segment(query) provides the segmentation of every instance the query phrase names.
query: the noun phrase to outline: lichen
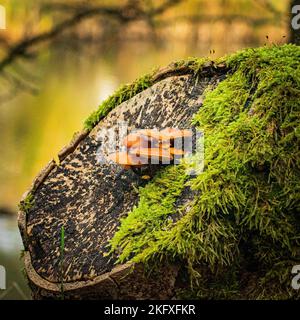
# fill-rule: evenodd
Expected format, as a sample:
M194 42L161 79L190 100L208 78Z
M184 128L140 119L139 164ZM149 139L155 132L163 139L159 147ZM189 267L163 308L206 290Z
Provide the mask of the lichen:
M190 296L204 298L237 298L276 299L299 297L299 292L290 288L292 265L300 263L300 116L300 47L292 45L283 45L244 50L223 59L229 69L227 77L214 90L206 92L203 105L193 119L193 125L205 131L205 165L203 173L192 179L187 179L185 164L164 169L154 180L140 190L140 203L122 221L119 229L111 241L111 251L119 255L119 262L130 261L157 264L163 259L174 261L184 261L193 284L189 291ZM186 186L190 187L196 194L187 211L175 204ZM172 215L182 210L186 213L178 219L172 219ZM228 269L232 273L229 278Z

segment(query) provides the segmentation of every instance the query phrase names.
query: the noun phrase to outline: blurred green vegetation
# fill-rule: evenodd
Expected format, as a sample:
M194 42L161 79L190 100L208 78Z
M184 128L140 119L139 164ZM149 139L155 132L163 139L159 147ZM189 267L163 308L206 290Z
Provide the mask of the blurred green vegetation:
M240 37L246 28L248 36L252 37L258 34L267 32L277 41L276 31L287 29L289 24L286 20L288 15L289 0L278 1L274 0L184 0L167 11L155 19L154 24L159 28L158 32L171 37L177 36L186 37L190 36L194 38L196 32L200 33L204 40L207 38L217 38L219 41L224 34L228 37ZM60 1L38 0L28 0L24 1L18 0L4 0L3 3L7 10L8 30L6 36L14 40L32 33L41 32L48 29L68 15L68 11L52 10L49 4L53 5L57 3L70 6L74 8L81 6L119 6L124 5L127 1L114 0L110 1L104 0L83 1L69 0ZM98 19L92 20L87 23L83 23L77 31L81 34L89 33L94 35L96 33L95 28L103 29L105 27ZM144 1L136 1L144 8L152 8L158 6L164 2L163 0L146 0ZM228 27L232 27L233 23L236 30L233 35L228 33ZM139 24L137 28L143 28ZM224 16L229 18L224 20ZM270 20L267 24L265 20ZM162 29L162 25L167 27Z

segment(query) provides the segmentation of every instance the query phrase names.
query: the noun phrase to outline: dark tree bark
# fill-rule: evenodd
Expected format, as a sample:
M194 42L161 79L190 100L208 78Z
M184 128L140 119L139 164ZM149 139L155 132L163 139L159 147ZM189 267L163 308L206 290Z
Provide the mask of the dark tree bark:
M300 8L300 0L291 0L290 11L291 15L290 34L290 42L295 44L300 45L300 29L295 27L295 23L297 23L299 26L300 24L300 11L299 9L296 13L295 8L295 6L299 6ZM295 18L298 14L299 18Z

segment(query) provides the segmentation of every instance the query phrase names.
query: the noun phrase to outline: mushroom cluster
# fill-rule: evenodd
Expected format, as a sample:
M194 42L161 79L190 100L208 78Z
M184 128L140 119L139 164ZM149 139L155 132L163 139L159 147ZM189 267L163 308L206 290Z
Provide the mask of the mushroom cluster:
M175 162L173 160L179 160L185 155L183 139L191 137L193 133L189 130L183 130L171 128L167 128L160 131L153 129L141 129L127 135L123 140L120 150L109 155L108 159L119 164L125 169L131 169L136 173L140 173L143 167L149 167L152 165L167 165Z

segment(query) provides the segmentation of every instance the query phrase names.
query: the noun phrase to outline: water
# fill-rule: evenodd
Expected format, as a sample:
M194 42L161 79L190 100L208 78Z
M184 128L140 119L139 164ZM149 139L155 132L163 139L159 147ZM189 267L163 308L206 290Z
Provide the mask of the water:
M22 263L20 259L21 250L23 249L22 241L16 226L16 218L9 216L0 216L0 263L6 270L6 291L0 290L0 299L19 299L23 300L26 299L30 299L30 293L24 276L23 275L23 267Z
M1 138L0 151L0 208L8 208L15 213L17 204L22 194L29 186L33 178L50 159L56 156L61 147L69 142L74 132L81 129L84 119L110 94L122 83L127 83L158 66L165 66L171 61L193 56L207 56L211 48L207 45L193 45L180 41L164 43L159 45L145 42L141 43L123 43L108 45L104 48L93 48L87 47L84 51L62 45L54 49L44 50L40 57L33 63L23 66L34 80L32 84L39 88L39 93L35 96L25 93L20 93L12 100L0 106L0 134ZM22 299L30 297L29 290L21 271L23 267L19 258L22 248L22 244L17 226L16 217L0 216L0 264L6 268L7 274L7 288L11 289L5 292L0 290L0 299ZM216 49L215 57L220 56L246 46L240 43L232 43L228 44L220 43ZM247 45L258 45L258 42Z

